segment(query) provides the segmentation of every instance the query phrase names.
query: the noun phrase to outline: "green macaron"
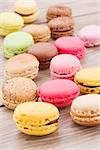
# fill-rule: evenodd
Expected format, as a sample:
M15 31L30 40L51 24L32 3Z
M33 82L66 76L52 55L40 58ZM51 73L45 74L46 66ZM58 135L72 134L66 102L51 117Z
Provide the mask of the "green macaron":
M5 37L3 44L3 51L4 57L9 58L10 58L18 54L24 53L28 51L26 50L34 44L34 42L32 36L30 34L20 31L19 32L15 32L10 34Z

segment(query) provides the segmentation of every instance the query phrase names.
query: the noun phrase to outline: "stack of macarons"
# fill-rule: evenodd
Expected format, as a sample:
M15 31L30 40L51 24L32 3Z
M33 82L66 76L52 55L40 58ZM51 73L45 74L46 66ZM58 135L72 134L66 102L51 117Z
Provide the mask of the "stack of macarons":
M64 36L69 36L73 35L74 31L74 24L72 16L72 12L71 8L70 8L66 6L63 6L58 5L54 6L50 6L48 9L47 13L47 17L48 25L51 31L51 34L52 38L56 39L57 38Z
M6 12L0 14L0 35L5 36L3 44L3 53L5 58L9 58L5 65L5 80L3 84L2 89L3 104L9 109L15 110L13 117L17 127L20 131L26 134L30 135L41 136L50 134L57 130L59 125L59 109L64 107L71 106L70 113L72 120L79 125L92 126L100 125L100 67L96 68L83 68L80 61L85 55L86 51L86 47L91 47L95 46L100 45L100 26L91 25L83 28L76 36L72 36L74 31L74 25L72 15L72 11L70 7L64 6L50 6L47 11L47 15L46 16L48 24L33 24L27 25L20 31L24 24L25 23L32 23L37 19L39 10L37 5L34 0L17 0L14 5L14 9L15 13L10 13ZM38 88L35 82L38 78L39 69L46 69L50 67L51 80L42 83ZM51 37L56 39L55 43L48 42ZM80 95L81 94L86 94L84 95Z

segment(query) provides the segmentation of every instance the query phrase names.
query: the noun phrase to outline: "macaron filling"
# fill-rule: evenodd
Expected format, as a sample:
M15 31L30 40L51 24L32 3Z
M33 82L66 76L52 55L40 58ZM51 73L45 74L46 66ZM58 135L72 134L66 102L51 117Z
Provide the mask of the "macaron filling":
M33 13L27 14L23 14L16 12L14 12L22 16L29 16L35 14Z
M51 121L45 125L51 125L57 123L58 123L59 118L58 118L55 120Z
M46 60L40 60L40 63L50 62L52 58L50 59L46 59L48 60L44 59Z
M93 85L95 86L91 85L84 85L84 83L80 83L76 81L76 84L80 87L81 93L92 93L90 94L95 93L96 93L100 94L100 86L98 85Z
M65 73L54 71L53 72L51 68L51 71L52 75L58 78L58 77L63 78L74 78L75 75L78 70L79 72L79 68L74 68L74 71L73 72L69 70L70 71ZM80 67L81 69L81 66Z
M91 88L96 88L100 87L99 85L97 86L95 86L91 85L93 86L89 85L84 85L84 83L81 83L77 82L78 84L84 87Z
M53 124L58 123L59 119L59 118L56 119L51 121L43 125L33 125L33 121L32 124L29 125L32 127L38 127L49 126ZM15 122L17 123L17 125L21 124L20 121ZM28 127L24 127L24 129L28 129ZM23 122L22 124L24 125ZM26 124L28 125L27 122ZM48 120L48 119L47 118L47 120Z

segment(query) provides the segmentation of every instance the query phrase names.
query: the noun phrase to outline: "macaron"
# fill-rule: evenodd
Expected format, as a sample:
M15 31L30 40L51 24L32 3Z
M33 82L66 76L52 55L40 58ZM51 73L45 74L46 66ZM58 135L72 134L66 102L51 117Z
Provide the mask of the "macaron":
M51 32L48 26L47 25L39 24L30 24L32 25L28 25L23 28L23 31L28 33L32 35L33 39L35 42L35 43L38 42L45 42L49 41L49 40L51 36Z
M34 42L32 36L30 34L20 31L12 33L11 33L4 38L3 47L3 51L4 57L9 58L10 58L18 54L24 53L27 52L27 49L32 46Z
M99 67L97 68L87 68L80 70L77 74L76 72L75 78L76 79L74 79L78 86L79 86L81 93L86 94L100 94L100 69Z
M5 106L6 107L13 110L17 107L16 106L20 104L21 103L25 102L32 101L32 102L37 101L38 97L37 96L37 87L35 83L35 82L28 78L20 77L16 77L9 80L6 80L3 84L2 91L3 99L3 103Z
M64 79L59 79L55 80L51 80L46 82L41 85L40 86L38 89L38 95L42 100L43 102L47 102L52 104L59 108L63 108L70 105L75 98L79 95L80 91L78 87L73 81Z
M79 34L77 34L80 39L83 40L84 43L86 47L90 47L99 46L100 44L100 26L94 25L89 25L84 27L77 33Z
M57 48L52 44L47 42L41 42L34 44L34 46L33 46L28 49L28 53L33 55L36 56L39 61L40 65L40 69L45 69L49 68L51 59L58 54Z
M58 110L54 105L46 103L40 102L25 102L25 103L18 105L14 112L13 118L15 122L18 129L22 132L29 135L40 136L46 135L50 134L54 132L58 129L59 124L58 119L59 121L59 112Z
M1 13L0 14L0 36L5 36L9 34L10 33L15 32L21 30L21 29L24 25L24 21L22 17L19 15L15 13L11 12L3 12Z
M73 55L69 54L62 54L55 56L51 61L50 66L50 70L51 78L54 79L67 79L74 80L74 77L75 75L82 67L78 58Z
M21 15L24 21L24 23L31 23L35 21L36 20L37 20L39 12L38 6L37 5L35 1L33 0L17 0L14 5L14 10L17 14Z
M49 21L48 25L51 31L51 34L52 38L56 39L64 36L72 36L74 32L74 26L73 19L69 17L57 17L59 18L55 18L50 21Z
M72 103L70 113L73 121L78 124L80 125L87 126L93 126L100 125L100 95L98 94L90 94L86 95L80 96L75 99L74 100Z
M59 53L64 54L70 54L74 55L80 59L81 59L85 56L86 50L85 46L84 45L83 41L82 41L77 37L71 37L67 36L69 37L62 37L58 39L55 41L55 45L57 48L59 52Z
M8 79L15 77L25 77L33 79L37 77L39 68L39 62L36 57L31 55L32 54L28 54L24 53L25 54L20 54L13 57L8 60L5 65L5 77Z
M70 7L63 5L55 5L51 6L48 8L46 16L47 20L48 21L49 21L55 18L60 17L71 17L72 15L72 11Z

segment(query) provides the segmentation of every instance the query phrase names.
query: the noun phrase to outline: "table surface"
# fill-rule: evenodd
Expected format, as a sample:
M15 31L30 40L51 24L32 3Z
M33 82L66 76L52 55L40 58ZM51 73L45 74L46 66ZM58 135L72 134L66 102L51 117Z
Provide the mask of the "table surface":
M79 126L73 123L70 117L69 112L70 108L66 108L62 110L60 110L60 126L58 131L50 135L42 137L37 137L25 135L17 130L14 123L12 119L13 112L7 109L3 106L1 100L0 102L0 150L53 150L100 150L100 126L94 127L87 127ZM100 25L100 1L98 0L53 0L53 4L52 1L50 0L36 0L39 6L40 10L40 14L41 14L39 18L38 23L45 23L45 16L47 8L51 5L54 4L65 4L71 7L73 11L73 15L75 23L75 30L76 32L81 28L86 25L91 24L95 24ZM88 67L99 66L100 68L100 47L94 47L96 48L87 49L87 53L85 59L81 61L83 67ZM0 0L0 12L10 10L11 12L14 0ZM49 72L49 70L43 70L45 71L40 71L38 76L35 82L39 85L45 81L50 79ZM3 72L5 61L2 55L2 47L0 50L0 85L2 85L3 77ZM0 39L0 45L2 45L2 39Z

